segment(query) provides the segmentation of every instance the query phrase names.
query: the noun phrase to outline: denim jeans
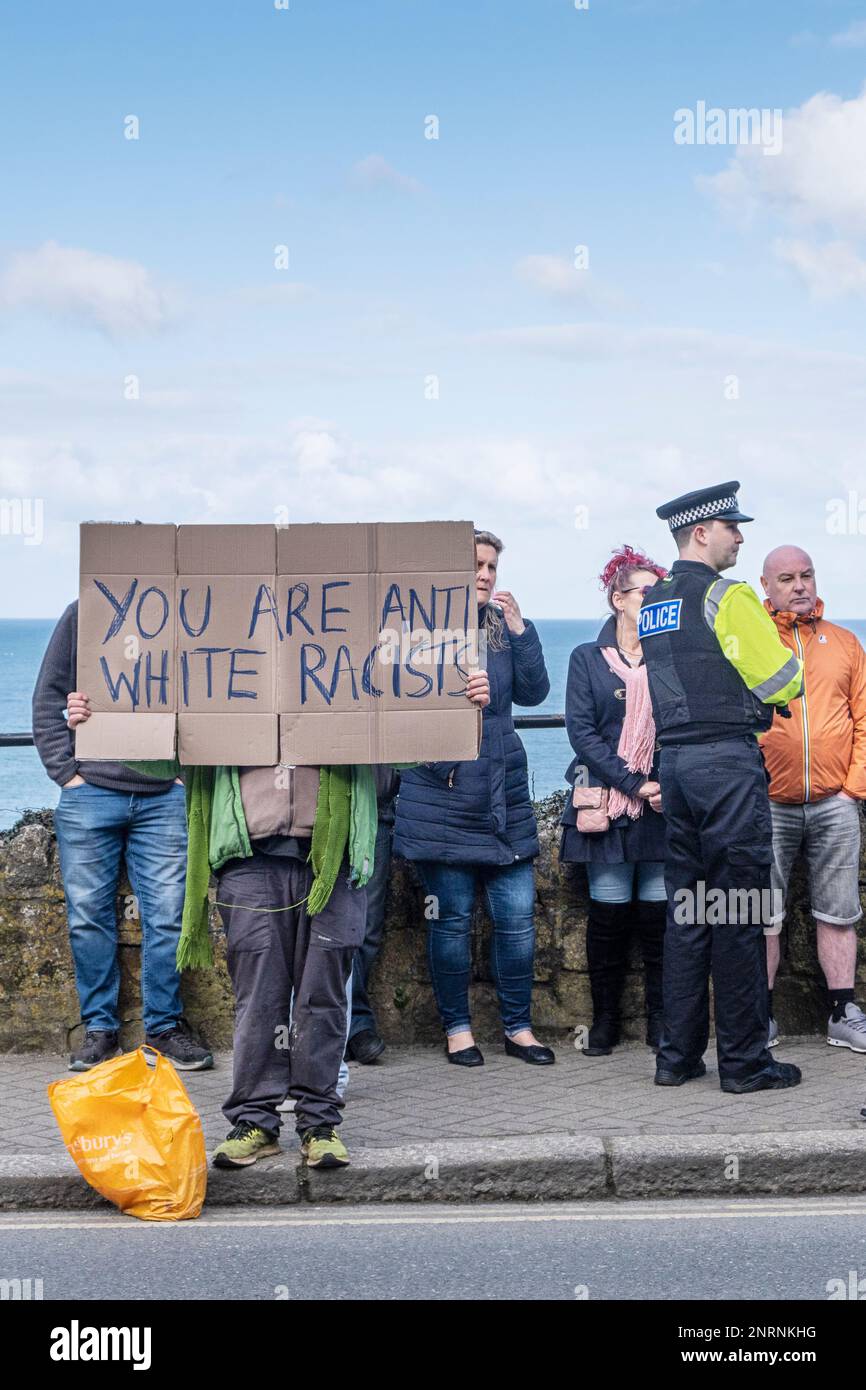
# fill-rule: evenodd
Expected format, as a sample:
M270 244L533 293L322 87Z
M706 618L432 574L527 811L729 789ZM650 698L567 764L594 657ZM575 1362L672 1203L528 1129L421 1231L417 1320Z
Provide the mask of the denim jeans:
M470 1028L468 991L471 971L471 924L476 886L480 882L494 926L491 953L491 964L504 1030L509 1036L531 1026L531 992L533 983L535 886L532 862L525 861L502 867L445 865L425 860L415 865L427 895L437 900L429 906L437 913L428 920L428 958L434 994L447 1036Z
M647 861L636 863L627 862L606 864L587 863L587 872L590 897L595 901L613 903L627 903L632 901L633 894L639 901L660 902L666 899L663 861Z
M182 1012L179 975L175 963L185 891L187 829L184 786L175 783L167 792L140 795L106 789L86 784L62 789L55 822L82 1022L91 1030L115 1030L119 1027L118 996L120 975L117 947L117 897L121 858L125 857L130 883L138 901L142 932L141 983L144 1025L148 1035L165 1031L177 1022Z

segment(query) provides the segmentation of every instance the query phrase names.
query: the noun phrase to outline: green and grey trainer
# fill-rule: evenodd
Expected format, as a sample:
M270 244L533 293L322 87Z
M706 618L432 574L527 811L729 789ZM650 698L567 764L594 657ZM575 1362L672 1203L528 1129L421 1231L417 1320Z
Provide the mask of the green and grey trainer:
M258 1159L280 1153L280 1148L276 1134L265 1130L246 1121L242 1121L229 1132L226 1139L215 1150L213 1156L214 1165L223 1168L238 1168L254 1164Z
M301 1152L309 1167L333 1168L347 1165L350 1161L346 1147L339 1138L335 1129L327 1125L320 1125L306 1131L302 1136Z

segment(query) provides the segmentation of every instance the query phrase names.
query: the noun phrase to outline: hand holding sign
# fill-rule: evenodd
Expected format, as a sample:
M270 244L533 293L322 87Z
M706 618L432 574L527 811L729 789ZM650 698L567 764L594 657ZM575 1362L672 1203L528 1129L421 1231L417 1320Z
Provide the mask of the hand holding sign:
M489 676L487 670L481 670L472 673L468 679L465 692L468 699L480 709L490 704L490 695Z
M73 729L88 719L91 714L89 699L87 695L81 692L70 692L67 697L67 725Z

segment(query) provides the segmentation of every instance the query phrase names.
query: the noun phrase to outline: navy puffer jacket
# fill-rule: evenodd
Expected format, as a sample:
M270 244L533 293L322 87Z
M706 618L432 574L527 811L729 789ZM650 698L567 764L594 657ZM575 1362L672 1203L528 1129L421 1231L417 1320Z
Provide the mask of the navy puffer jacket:
M503 626L506 644L501 651L487 651L491 701L482 713L482 741L478 758L474 761L430 763L402 773L395 823L394 853L410 860L452 864L501 866L536 856L539 851L536 824L529 796L526 752L512 722L512 703L535 707L545 699L551 688L538 635L532 623L525 620L525 631L517 637Z

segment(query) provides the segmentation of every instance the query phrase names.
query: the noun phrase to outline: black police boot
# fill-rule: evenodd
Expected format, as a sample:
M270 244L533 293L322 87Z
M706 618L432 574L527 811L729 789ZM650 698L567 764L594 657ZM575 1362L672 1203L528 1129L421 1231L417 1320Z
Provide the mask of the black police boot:
M727 1078L720 1080L720 1089L726 1093L744 1094L766 1089L784 1089L798 1085L802 1077L802 1073L796 1065L787 1063L774 1062L752 1077L742 1080Z
M667 907L666 901L656 902L640 900L637 904L638 927L645 970L646 1043L657 1054L661 1043L663 1018L662 970L663 964L663 946Z
M586 945L593 1010L593 1021L583 1053L590 1056L609 1055L620 1039L620 1004L627 965L632 903L608 903L590 900L587 923Z

